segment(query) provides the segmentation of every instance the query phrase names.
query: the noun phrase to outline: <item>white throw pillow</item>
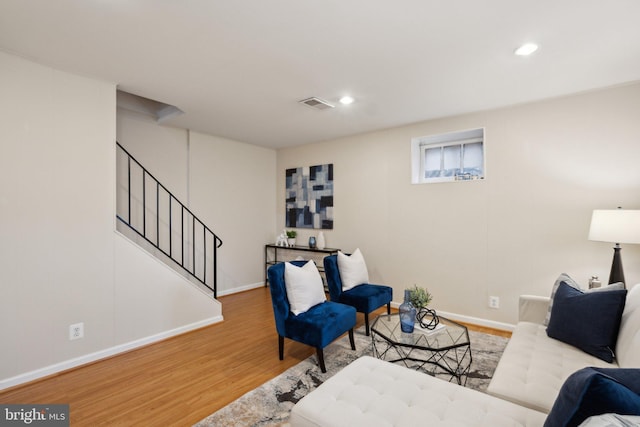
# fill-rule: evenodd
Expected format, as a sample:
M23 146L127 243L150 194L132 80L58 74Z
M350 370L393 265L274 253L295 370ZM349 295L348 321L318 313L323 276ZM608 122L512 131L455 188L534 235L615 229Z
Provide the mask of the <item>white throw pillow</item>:
M298 315L307 311L312 307L326 301L326 297L322 280L314 261L309 261L301 267L298 267L288 262L285 263L285 286L290 306L291 311L294 315Z
M337 257L338 267L342 283L342 290L346 291L355 287L369 282L368 270L363 256L358 247L351 256L349 256L339 251Z

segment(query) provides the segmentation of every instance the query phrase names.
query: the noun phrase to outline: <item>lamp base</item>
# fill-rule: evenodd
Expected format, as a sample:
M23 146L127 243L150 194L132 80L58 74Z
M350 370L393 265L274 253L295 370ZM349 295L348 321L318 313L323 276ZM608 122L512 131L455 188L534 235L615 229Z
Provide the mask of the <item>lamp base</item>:
M620 282L625 283L625 281L622 264L620 250L621 252L621 248L618 243L614 248L614 253L612 265L609 280L609 284Z

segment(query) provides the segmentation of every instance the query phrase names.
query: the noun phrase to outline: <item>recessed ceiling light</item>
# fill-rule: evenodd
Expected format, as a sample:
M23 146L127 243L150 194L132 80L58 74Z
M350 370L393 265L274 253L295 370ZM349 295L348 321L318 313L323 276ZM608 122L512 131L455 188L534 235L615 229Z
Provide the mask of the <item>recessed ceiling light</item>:
M515 54L521 56L526 56L530 55L535 52L538 48L538 45L533 43L526 43L515 50Z
M339 102L344 105L348 105L354 102L354 98L350 96L346 95L348 96L342 96L344 97L340 98Z

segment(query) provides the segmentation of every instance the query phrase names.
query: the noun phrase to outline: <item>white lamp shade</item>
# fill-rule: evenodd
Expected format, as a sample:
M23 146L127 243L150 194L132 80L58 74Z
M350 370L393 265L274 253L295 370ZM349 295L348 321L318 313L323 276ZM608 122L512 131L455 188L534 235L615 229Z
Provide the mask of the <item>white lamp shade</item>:
M592 216L588 240L618 243L636 244L640 244L640 210L630 210L617 209L613 210L594 210Z

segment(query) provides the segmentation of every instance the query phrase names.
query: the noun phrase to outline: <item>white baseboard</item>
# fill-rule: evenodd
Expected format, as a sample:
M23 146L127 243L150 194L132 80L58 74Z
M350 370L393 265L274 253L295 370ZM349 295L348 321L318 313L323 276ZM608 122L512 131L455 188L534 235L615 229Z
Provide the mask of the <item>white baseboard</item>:
M251 284L226 290L221 290L219 289L217 293L218 296L223 296L237 293L254 289L262 287L264 287L264 282L259 282L257 283Z
M442 316L452 320L495 329L508 331L513 332L515 325L496 321L469 316L441 311L436 312Z
M0 380L0 390L32 381L54 374L96 361L146 345L163 340L167 338L219 322L223 321L223 316L220 315L167 331L102 350L58 363L29 372L5 379Z
M449 319L479 326L502 330L513 332L516 326L512 324L485 319L438 310L437 313L438 314ZM392 301L391 306L395 308L398 308L400 304Z

